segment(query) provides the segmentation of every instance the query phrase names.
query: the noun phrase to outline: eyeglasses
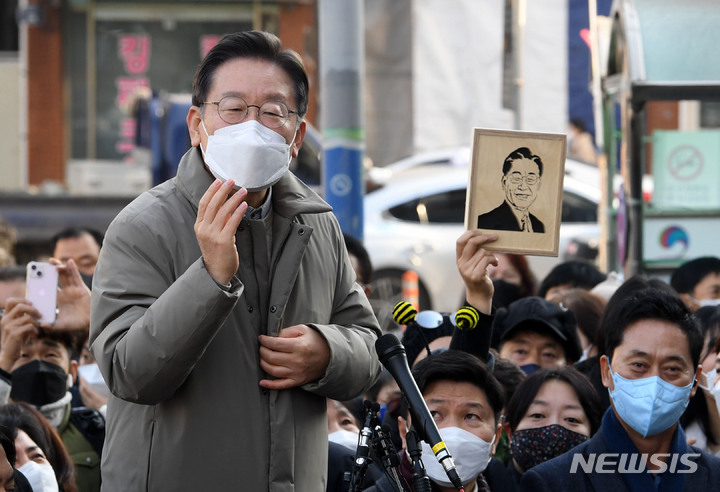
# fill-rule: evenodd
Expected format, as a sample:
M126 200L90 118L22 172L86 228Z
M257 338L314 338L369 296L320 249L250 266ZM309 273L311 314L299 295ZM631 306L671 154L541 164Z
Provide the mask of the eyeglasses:
M292 114L298 115L297 111L289 110L284 103L277 101L266 101L259 106L255 105L249 105L243 98L236 96L227 96L217 101L207 101L202 104L214 104L217 108L219 117L226 123L231 124L236 124L240 123L246 119L249 113L250 108L257 108L257 114L259 122L263 125L269 128L278 128L284 125Z
M514 172L510 174L509 179L511 183L516 185L521 183L524 179L528 185L532 185L536 184L539 180L539 175L531 174L524 176L518 172Z

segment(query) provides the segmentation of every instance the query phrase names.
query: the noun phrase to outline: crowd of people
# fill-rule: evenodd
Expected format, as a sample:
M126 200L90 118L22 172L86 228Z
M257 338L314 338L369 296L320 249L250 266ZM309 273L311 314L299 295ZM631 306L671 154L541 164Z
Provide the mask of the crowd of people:
M458 268L467 288L467 303L479 311L477 327L469 331L455 327L430 330L413 321L404 328L403 339L419 388L449 447L460 454L459 472L467 490L663 490L702 490L720 474L720 448L717 444L720 390L716 375L720 365L720 259L705 257L686 262L675 270L668 281L638 276L621 282L616 275L604 275L593 264L574 261L559 264L540 283L537 291L521 295L523 261L492 254L483 247L495 238L472 230L458 240ZM429 447L424 454L433 491L456 490L436 463ZM404 440L399 445L403 474L411 491L411 462ZM438 372L444 390L439 394L424 383L428 365ZM393 490L387 474L366 488L373 491ZM473 364L483 365L492 377L473 375ZM500 405L494 397L496 383L503 389ZM455 363L465 369L445 374L448 365ZM399 432L404 433L407 415L401 413ZM498 303L492 298L496 285L503 294ZM450 408L464 418L448 419ZM328 491L348 490L348 482ZM416 354L429 350L429 356L415 360ZM431 351L430 343L447 340ZM481 442L491 450L486 455ZM494 428L494 434L480 429Z
M91 229L78 227L59 231L52 239L47 256L36 259L49 262L58 269L57 317L52 325L38 322L39 312L26 297L26 267L22 265L8 265L0 268L0 395L0 432L4 432L17 449L14 465L29 481L33 491L99 491L101 486L100 464L105 435L105 418L109 393L88 347L91 284L102 243L102 234ZM14 258L14 245L6 256Z
M426 483L429 491L458 490L430 443L418 439L418 408L412 408L391 373L383 370L373 344L382 334L368 301L373 269L361 243L341 232L329 206L286 169L304 140L308 82L301 59L268 33L251 31L227 36L209 51L196 73L188 125L192 146L180 163L177 177L147 192L122 211L105 234L82 227L57 232L45 259L58 270L57 317L52 324L38 322L40 312L25 296L26 265L16 265L12 227L0 227L0 485L15 490L82 492L139 490L390 491ZM524 257L492 252L497 235L471 229L456 240L458 272L466 287L466 303L459 312L410 317L398 333L416 384L454 462L454 469L466 492L537 490L705 490L706 484L720 482L720 258L702 257L679 266L669 279L607 275L588 262L562 262L543 279L535 279ZM358 461L360 448L377 433L384 435L382 459L374 449ZM461 311L474 322L458 323Z

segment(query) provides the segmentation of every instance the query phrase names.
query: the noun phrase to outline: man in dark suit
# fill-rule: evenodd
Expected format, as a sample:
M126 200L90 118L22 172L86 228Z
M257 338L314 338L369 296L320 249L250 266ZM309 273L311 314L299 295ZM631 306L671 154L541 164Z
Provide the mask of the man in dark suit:
M647 490L670 491L691 491L708 490L720 483L720 459L687 444L685 435L678 421L698 387L700 353L703 345L703 336L696 321L678 296L657 288L647 288L627 297L607 311L605 354L600 359L602 382L608 388L612 406L606 412L600 429L595 436L567 453L528 470L521 479L521 490L528 491L643 491Z
M500 205L491 211L478 216L477 228L482 229L488 229L544 233L544 224L535 216L529 212L529 208L534 202L541 185L541 178L543 170L543 165L539 156L532 154L531 150L526 147L521 147L510 153L503 163L503 169L502 186L505 193L505 201Z

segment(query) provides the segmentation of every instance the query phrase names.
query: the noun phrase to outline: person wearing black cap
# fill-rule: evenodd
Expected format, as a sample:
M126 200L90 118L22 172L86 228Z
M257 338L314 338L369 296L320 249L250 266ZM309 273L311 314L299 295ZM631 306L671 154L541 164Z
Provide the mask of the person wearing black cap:
M493 326L493 345L498 349L500 356L516 363L528 374L540 368L561 368L578 360L583 354L577 331L576 319L572 311L564 309L558 305L539 297L527 297L514 302L506 309L498 310Z
M426 326L417 320L407 325L402 337L401 342L405 348L408 361L411 367L416 363L426 357L428 352L442 351L448 348L455 327L451 321L449 313L445 313L435 312L433 318L436 323L430 326ZM431 313L427 313L429 319Z
M461 235L456 244L457 265L466 287L467 304L477 309L477 322L472 329L454 329L449 349L469 352L492 365L493 356L488 352L491 347L499 351L499 356L515 363L528 373L540 368L561 368L578 360L583 354L577 330L576 318L572 312L539 297L526 297L513 302L506 308L494 309L493 304L494 288L487 269L492 265L497 265L497 257L485 247L497 239L497 234L484 234L473 229Z

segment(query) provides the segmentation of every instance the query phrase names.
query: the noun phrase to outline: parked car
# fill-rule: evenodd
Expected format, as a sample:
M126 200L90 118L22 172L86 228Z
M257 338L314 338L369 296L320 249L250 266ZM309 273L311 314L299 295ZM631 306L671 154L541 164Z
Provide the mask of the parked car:
M400 160L385 166L374 166L366 170L365 186L368 193L377 189L383 186L392 180L393 176L399 173L415 167L429 165L446 165L466 167L470 160L470 148L466 146L441 149L420 153Z
M366 195L364 202L364 243L370 255L375 272L371 288L371 302L384 330L393 327L392 308L401 298L403 272L413 270L418 273L420 308L451 312L459 308L464 300L464 287L455 262L455 241L463 233L468 173L468 165L450 166L446 164L419 164L392 174L382 187ZM528 256L529 265L539 281L558 263L565 259L570 245L575 259L578 249L574 239L580 237L585 245L601 235L597 220L597 207L600 200L599 174L596 168L569 159L566 164L559 245L559 257Z

